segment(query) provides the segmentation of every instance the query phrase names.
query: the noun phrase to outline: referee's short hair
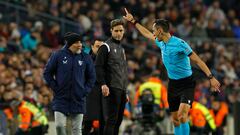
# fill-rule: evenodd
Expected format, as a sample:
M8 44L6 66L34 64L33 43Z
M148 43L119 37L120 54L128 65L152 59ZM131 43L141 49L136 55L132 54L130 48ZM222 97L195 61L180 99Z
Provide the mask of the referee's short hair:
M169 21L164 19L157 19L153 22L155 23L155 27L158 27L156 28L161 27L162 28L164 32L169 32L169 26L170 28L169 24Z
M123 25L124 27L124 21L121 19L115 19L111 21L111 29L114 29L112 28L119 25Z

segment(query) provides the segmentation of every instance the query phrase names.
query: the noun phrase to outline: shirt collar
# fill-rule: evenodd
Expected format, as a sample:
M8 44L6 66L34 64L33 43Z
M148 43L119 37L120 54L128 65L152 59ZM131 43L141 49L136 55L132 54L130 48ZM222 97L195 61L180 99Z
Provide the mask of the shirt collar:
M111 39L114 43L119 44L122 42L118 40L117 40L112 37L111 38Z
M164 42L163 40L163 43L168 44L169 44L171 40L174 36L171 36L168 41L169 42Z

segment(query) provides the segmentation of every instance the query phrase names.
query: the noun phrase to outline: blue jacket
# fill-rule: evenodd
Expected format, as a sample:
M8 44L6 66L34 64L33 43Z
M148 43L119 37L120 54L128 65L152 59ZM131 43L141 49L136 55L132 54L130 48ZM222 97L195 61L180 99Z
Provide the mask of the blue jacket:
M47 83L54 93L54 98L52 104L53 110L61 112L65 114L84 113L86 112L86 96L90 91L95 84L96 76L94 64L91 58L91 56L83 52L79 54L74 54L68 49L65 47L60 50L53 53L49 59L45 68L44 73L44 78Z
M36 38L32 37L30 33L25 36L23 38L21 42L23 46L24 49L30 51L35 50L37 46L38 42Z

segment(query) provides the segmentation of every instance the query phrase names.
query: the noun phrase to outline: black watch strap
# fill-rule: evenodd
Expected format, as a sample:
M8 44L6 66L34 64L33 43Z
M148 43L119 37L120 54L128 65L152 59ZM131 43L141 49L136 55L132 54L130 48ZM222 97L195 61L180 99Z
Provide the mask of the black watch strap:
M138 22L135 20L133 24L135 26Z
M213 77L212 73L211 75L210 73L207 77L208 79L212 79Z

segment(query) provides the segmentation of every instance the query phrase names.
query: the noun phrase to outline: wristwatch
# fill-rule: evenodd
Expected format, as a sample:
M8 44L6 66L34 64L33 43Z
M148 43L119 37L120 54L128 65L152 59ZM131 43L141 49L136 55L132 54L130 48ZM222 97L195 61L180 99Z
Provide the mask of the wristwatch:
M211 74L210 73L207 77L209 80L213 78L213 75Z

